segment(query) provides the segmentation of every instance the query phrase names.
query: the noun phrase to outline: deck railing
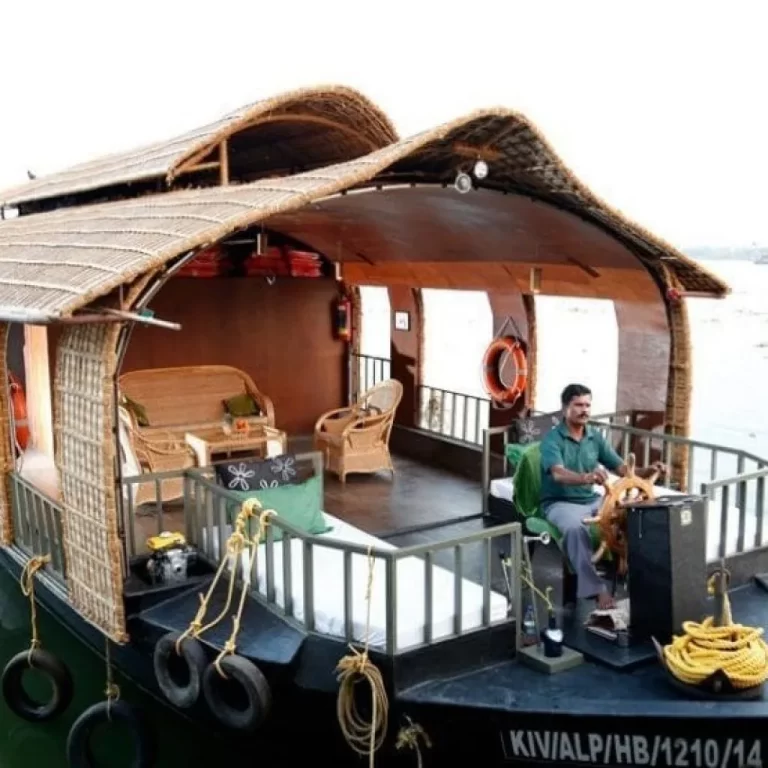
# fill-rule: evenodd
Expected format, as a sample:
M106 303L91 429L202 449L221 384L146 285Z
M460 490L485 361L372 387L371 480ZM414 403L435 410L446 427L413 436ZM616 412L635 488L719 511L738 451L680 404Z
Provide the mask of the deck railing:
M655 460L662 460L667 466L672 466L673 454L677 451L687 464L687 479L677 490L694 493L705 483L710 483L719 478L730 477L749 471L756 471L768 466L768 460L742 450L668 434L662 431L644 429L633 426L637 413L630 411L621 411L593 416L591 422L609 441L623 458L634 452L639 466L644 466ZM509 441L510 425L485 429L483 442L484 452L484 488L488 488L490 480L491 445L494 438L501 436L504 450ZM511 471L503 451L503 476Z
M365 606L362 599L370 566L374 571L373 615L378 616L376 636L370 638L370 645L390 655L437 643L516 619L516 632L521 622L520 580L512 574L519 573L522 533L517 522L490 528L454 539L399 549L385 543L372 547L325 535L310 535L275 516L267 527L265 541L243 560L250 575L251 592L281 616L311 631L323 632L353 642L362 642L365 629ZM232 530L231 522L241 505L238 495L216 483L212 466L176 472L185 476L183 529L188 541L211 566L217 568ZM502 567L500 559L492 555L500 547L512 554L509 577L512 594L501 596L490 589L495 570ZM338 616L329 617L318 604L318 589L325 598L330 582L338 591L338 605L343 605L341 626L328 627L339 622ZM474 546L481 548L479 574L468 574L466 553ZM311 462L322 479L322 456L318 453L297 455L297 462ZM414 590L422 590L423 613L414 619ZM136 536L126 530L129 558L137 555ZM404 640L398 636L398 628L410 618ZM446 598L453 601L453 615L445 617ZM126 519L134 519L135 511L126 503ZM316 572L322 572L325 585L315 584ZM473 617L468 627L462 621L469 611ZM156 524L159 531L165 523L160 515ZM141 475L141 481L154 480L155 476ZM441 616L437 617L436 600L440 600ZM419 629L414 635L413 622L419 622ZM500 600L504 603L503 617L499 612ZM148 505L150 514L157 504ZM440 566L436 561L449 560Z
M711 560L715 554L720 558L761 548L764 544L765 486L768 475L768 467L763 467L757 470L701 484L701 495L705 496L710 506L708 513L708 528L719 530L716 551L707 553Z
M64 585L66 572L61 523L63 511L58 503L15 472L11 472L9 476L14 530L14 544L28 557L50 555L50 562L46 564L45 571L57 581Z
M391 362L389 358L350 353L350 365L354 368L351 372L350 391L354 390L353 382L356 381L356 396L358 397L367 390L391 377Z
M710 483L720 478L739 475L746 471L759 470L768 466L768 461L758 456L741 450L664 433L636 428L627 424L606 422L594 419L593 423L616 448L623 459L633 451L639 465L643 466L658 458L671 468L675 452L687 463L687 478L678 490L694 494L705 483Z
M419 389L419 428L463 442L474 444L483 444L483 429L488 426L491 404L488 398L456 392L436 387L421 385Z

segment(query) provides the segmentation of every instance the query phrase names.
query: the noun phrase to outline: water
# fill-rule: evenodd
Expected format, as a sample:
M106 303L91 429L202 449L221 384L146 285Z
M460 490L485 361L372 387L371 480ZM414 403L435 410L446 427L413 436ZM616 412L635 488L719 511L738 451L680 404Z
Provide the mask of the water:
M692 410L692 433L697 439L739 447L768 458L768 411L762 399L768 374L768 267L744 262L712 262L707 265L732 285L733 295L723 301L697 300L689 302L694 348L694 384ZM539 396L538 408L554 410L563 381L582 380L593 386L596 410L612 410L615 405L616 321L609 303L539 299L538 320L541 345ZM0 768L31 766L66 768L64 751L68 729L81 711L103 698L105 662L85 648L45 612L38 613L42 643L76 671L75 699L65 714L53 724L39 725L22 722L9 712L0 696ZM427 347L426 383L482 396L478 362L484 350L491 321L489 308L482 294L449 295L433 291L427 298L427 330L438 329L443 342ZM159 737L159 765L167 768L220 763L230 755L231 747L188 723L118 676L122 697L146 711ZM4 664L11 656L29 646L28 604L15 581L0 570L0 663ZM375 305L368 307L369 322L363 352L388 356L389 332L388 307L379 294ZM104 766L129 766L130 752L114 732L95 741ZM565 326L576 343L568 355L551 353Z

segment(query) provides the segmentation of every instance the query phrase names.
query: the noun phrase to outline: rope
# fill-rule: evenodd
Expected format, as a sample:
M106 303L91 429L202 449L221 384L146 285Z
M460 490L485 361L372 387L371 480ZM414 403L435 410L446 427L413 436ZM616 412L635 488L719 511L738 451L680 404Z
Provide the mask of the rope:
M35 574L51 560L50 555L34 556L27 561L21 573L19 581L22 592L25 597L29 598L30 606L31 639L28 657L28 663L31 668L32 665L32 657L33 651L39 648L41 644L39 638L37 623L36 603L34 594Z
M380 670L370 661L368 655L370 628L371 600L375 561L370 545L368 551L368 577L365 598L367 607L364 650L359 651L350 645L352 653L345 656L339 661L336 669L340 686L337 702L337 716L344 738L352 749L360 755L368 755L370 768L374 766L374 754L382 745L386 735L388 720L388 697ZM371 690L371 718L368 722L360 715L354 696L354 685L363 680L367 681Z
M683 683L697 685L719 670L725 674L734 688L741 689L757 686L768 680L768 645L762 638L764 630L732 623L731 606L725 591L722 595L723 605L723 619L720 626L715 626L715 616L708 617L701 623L689 621L683 623L684 636L676 636L663 650L667 666L671 674ZM717 574L708 579L708 590L712 595Z
M216 668L221 677L227 677L219 664L227 654L234 654L236 647L236 640L239 633L241 620L247 594L250 592L251 580L251 567L246 574L244 570L240 601L237 612L233 619L233 631L214 662ZM259 517L259 528L249 544L255 551L266 534L269 518L275 513L271 510L263 510ZM244 503L238 518L242 515L242 527L244 531L245 520L253 515L253 509L257 504L261 510L258 500L250 499ZM236 520L236 528L239 525Z
M416 751L417 755L417 768L422 768L423 760L419 739L420 737L427 748L431 748L432 745L428 735L421 725L414 723L409 716L404 715L409 724L407 727L402 727L398 733L396 744L396 749L400 750L407 747Z
M263 510L257 498L251 498L244 501L234 523L234 529L226 543L226 552L222 558L215 575L205 595L200 594L200 606L193 620L176 641L176 652L179 656L181 645L187 637L196 638L219 623L229 611L233 597L238 565L242 565L241 553L248 546L258 547L265 533L269 517L275 514L273 510ZM230 578L226 602L218 616L207 624L203 625L209 602L226 566L231 560ZM248 573L243 575L243 585L237 613L233 620L234 624L233 631L215 662L217 669L221 675L225 676L220 666L220 662L227 653L234 653L236 646L235 641L240 628L240 622L245 603L245 599L250 588L250 568ZM259 529L251 542L246 535L246 530L249 519L254 517L257 509L262 511L259 517Z

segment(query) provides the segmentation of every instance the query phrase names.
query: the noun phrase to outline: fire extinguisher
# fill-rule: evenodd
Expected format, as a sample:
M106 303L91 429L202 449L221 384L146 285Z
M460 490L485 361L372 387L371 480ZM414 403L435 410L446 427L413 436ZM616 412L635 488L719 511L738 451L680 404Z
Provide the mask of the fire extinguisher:
M335 310L335 330L336 338L349 343L352 335L351 330L352 304L347 295L342 295L336 299Z

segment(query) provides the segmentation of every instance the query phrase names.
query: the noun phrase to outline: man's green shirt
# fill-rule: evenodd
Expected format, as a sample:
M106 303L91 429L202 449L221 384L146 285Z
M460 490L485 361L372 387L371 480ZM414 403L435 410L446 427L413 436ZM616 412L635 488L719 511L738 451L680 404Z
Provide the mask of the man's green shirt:
M576 503L588 503L596 498L597 494L591 486L568 486L555 481L551 473L552 466L562 465L565 469L578 473L588 473L594 471L600 463L609 471L616 471L623 461L598 430L587 424L584 435L580 441L573 438L569 433L564 421L548 432L541 442L541 508L544 510L556 501L566 501Z

